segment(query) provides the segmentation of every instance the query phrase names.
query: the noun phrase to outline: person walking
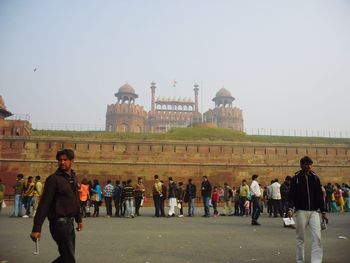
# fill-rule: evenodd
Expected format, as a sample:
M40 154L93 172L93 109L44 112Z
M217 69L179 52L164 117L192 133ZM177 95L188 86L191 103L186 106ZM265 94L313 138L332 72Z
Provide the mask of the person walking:
M121 209L121 202L122 188L120 184L120 180L116 180L114 190L113 196L115 207L115 211L116 209L114 216L116 217L120 217Z
M42 226L46 217L48 217L50 231L53 238L57 244L60 255L54 262L75 263L75 242L74 219L77 224L77 231L81 231L83 227L82 218L80 212L78 185L75 173L72 167L74 160L74 152L70 149L65 149L57 152L56 159L58 162L58 168L55 173L49 176L46 180L42 197L37 210L34 220L32 231L30 235L31 239L35 242L41 238L41 234Z
M207 177L208 176L203 176L203 180L201 184L201 194L203 202L204 209L204 213L203 217L210 217L210 200L212 191L212 187Z
M126 205L126 211L125 216L129 218L134 218L135 216L134 197L134 189L131 184L133 180L129 179L128 179L125 186L123 188L123 193L124 201Z
M224 184L224 195L223 199L224 203L224 214L221 215L229 216L233 214L232 207L232 203L234 194L233 191L226 181Z
M138 179L137 183L134 187L135 193L135 214L136 216L140 216L139 210L140 210L142 199L143 201L145 191L145 187L143 183L143 179L142 177L138 177Z
M249 190L249 186L247 184L245 178L242 182L241 186L239 188L239 196L240 210L241 216L245 216L246 214L246 209L245 205L247 200L248 200Z
M13 217L22 217L22 200L25 183L24 176L23 174L18 174L17 176L16 183L13 187L14 191L14 207L13 214L10 216Z
M158 175L154 175L154 182L152 190L153 199L154 203L155 211L155 217L160 217L161 215L161 199L163 195L162 192L162 184L159 179L159 177Z
M255 174L253 175L252 176L252 182L250 186L251 198L253 208L252 215L252 220L251 224L254 225L260 225L260 223L258 221L258 219L260 215L261 203L260 205L261 194L261 190L259 184L257 180L258 176L259 175Z
M194 216L195 211L195 207L196 191L196 185L192 183L192 178L188 179L188 183L186 187L186 196L185 194L187 201L188 199L188 215L189 217Z
M286 175L285 180L281 185L280 189L282 204L281 202L282 207L282 211L285 218L286 217L288 216L288 207L289 207L288 203L288 199L290 188L290 186L291 176L287 176Z
M163 180L159 181L161 182L161 194L162 192L160 199L160 216L162 217L166 217L165 212L165 200L167 199L168 193L167 195L168 191L168 190Z
M213 214L215 218L216 217L220 214L219 213L217 209L217 206L220 201L220 197L219 190L217 186L214 186L211 198L211 202L213 210Z
M281 206L281 194L280 189L281 185L279 183L277 177L272 184L270 189L271 191L271 198L272 200L274 217L278 217L277 212L283 219L283 212Z
M100 185L98 180L96 179L94 179L93 182L93 186L91 190L92 190L93 194L92 199L94 207L94 210L93 217L98 217L99 215L99 209L100 203L102 199L102 194Z
M0 179L0 214L1 212L4 200L5 190L5 186L2 181L2 179Z
M171 176L167 179L169 180L168 195L168 204L169 208L168 215L170 217L175 217L175 207L177 206L177 202L176 195L177 187L176 183Z
M104 188L104 195L106 207L106 213L107 213L106 217L108 217L108 218L112 216L112 202L114 191L114 187L111 183L111 180L109 179L108 178L107 183Z
M291 181L289 197L289 206L288 215L290 218L294 215L296 226L296 263L304 263L304 243L306 226L307 228L308 225L311 233L311 263L321 263L323 256L323 249L321 243L321 233L320 218L318 212L319 210L322 215L322 219L328 224L328 218L326 217L325 206L321 187L321 183L319 178L314 171L311 170L312 160L309 156L301 157L300 164L301 170L295 173L295 174ZM293 207L295 211L293 213Z
M41 177L39 175L35 177L35 181L34 183L35 185L34 189L33 204L33 216L34 218L38 205L39 204L42 193L43 186L40 180L41 180Z
M25 185L24 192L24 196L23 201L25 209L26 211L24 216L23 214L23 218L29 218L30 214L30 210L32 205L33 196L34 196L35 185L32 176L29 176Z
M179 216L177 217L184 217L183 212L183 205L185 194L185 192L183 188L183 182L179 182L178 187L176 192L176 196L178 201L178 206L180 210Z
M86 178L83 178L82 183L81 182L78 192L79 190L79 195L81 214L83 218L87 217L87 212L86 207L87 209L87 203L89 199L90 193L89 195L90 191L88 182Z

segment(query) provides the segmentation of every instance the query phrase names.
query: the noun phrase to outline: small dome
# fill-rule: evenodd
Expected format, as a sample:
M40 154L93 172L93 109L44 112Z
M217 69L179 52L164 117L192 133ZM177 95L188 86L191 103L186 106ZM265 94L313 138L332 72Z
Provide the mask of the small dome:
M232 95L227 89L223 88L222 88L216 93L216 97L232 97Z
M3 99L1 95L0 96L0 109L2 109L6 110L6 107Z
M119 88L118 93L128 93L135 94L135 90L132 86L127 83L125 84Z

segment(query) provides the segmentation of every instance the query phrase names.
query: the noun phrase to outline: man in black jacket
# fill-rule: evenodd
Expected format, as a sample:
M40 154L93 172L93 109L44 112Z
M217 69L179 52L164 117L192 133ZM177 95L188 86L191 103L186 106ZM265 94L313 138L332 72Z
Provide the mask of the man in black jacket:
M194 216L195 211L195 207L196 189L196 184L195 186L192 182L192 179L189 179L186 188L186 197L188 200L188 216Z
M321 229L318 211L322 212L322 220L328 222L325 211L325 207L322 192L320 179L315 172L310 169L313 162L311 158L305 155L300 161L301 170L295 173L295 175L291 181L289 196L289 208L288 213L289 217L293 217L293 206L295 210L294 214L296 225L296 263L304 263L304 239L306 226L309 225L311 236L312 247L311 252L311 263L322 263L323 251L321 244Z
M207 176L203 176L203 180L201 186L201 193L203 201L204 210L204 214L203 217L210 217L210 211L209 213L210 205L210 201L212 189L212 187L210 183L207 178Z
M34 220L33 228L30 237L35 242L40 239L42 225L46 217L48 217L50 224L50 231L53 238L56 241L60 255L54 262L76 263L74 255L75 249L75 241L74 218L77 224L77 231L81 231L83 226L80 211L80 206L77 179L76 180L75 172L71 169L74 161L74 152L68 148L57 152L56 157L58 164L58 168L55 173L49 176L46 180L42 198L39 204Z

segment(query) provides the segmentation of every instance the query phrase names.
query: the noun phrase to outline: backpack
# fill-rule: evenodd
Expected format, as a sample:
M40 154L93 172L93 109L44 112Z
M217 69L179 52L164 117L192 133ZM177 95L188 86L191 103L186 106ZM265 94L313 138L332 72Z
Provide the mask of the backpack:
M119 185L114 188L114 192L113 197L116 198L120 198L121 196L121 188Z

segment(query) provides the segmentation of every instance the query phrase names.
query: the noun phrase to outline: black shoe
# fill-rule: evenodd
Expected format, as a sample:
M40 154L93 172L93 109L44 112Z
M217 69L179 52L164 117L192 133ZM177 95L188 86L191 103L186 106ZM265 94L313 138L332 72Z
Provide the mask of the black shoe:
M261 224L257 222L252 222L252 225L255 225L260 226Z

